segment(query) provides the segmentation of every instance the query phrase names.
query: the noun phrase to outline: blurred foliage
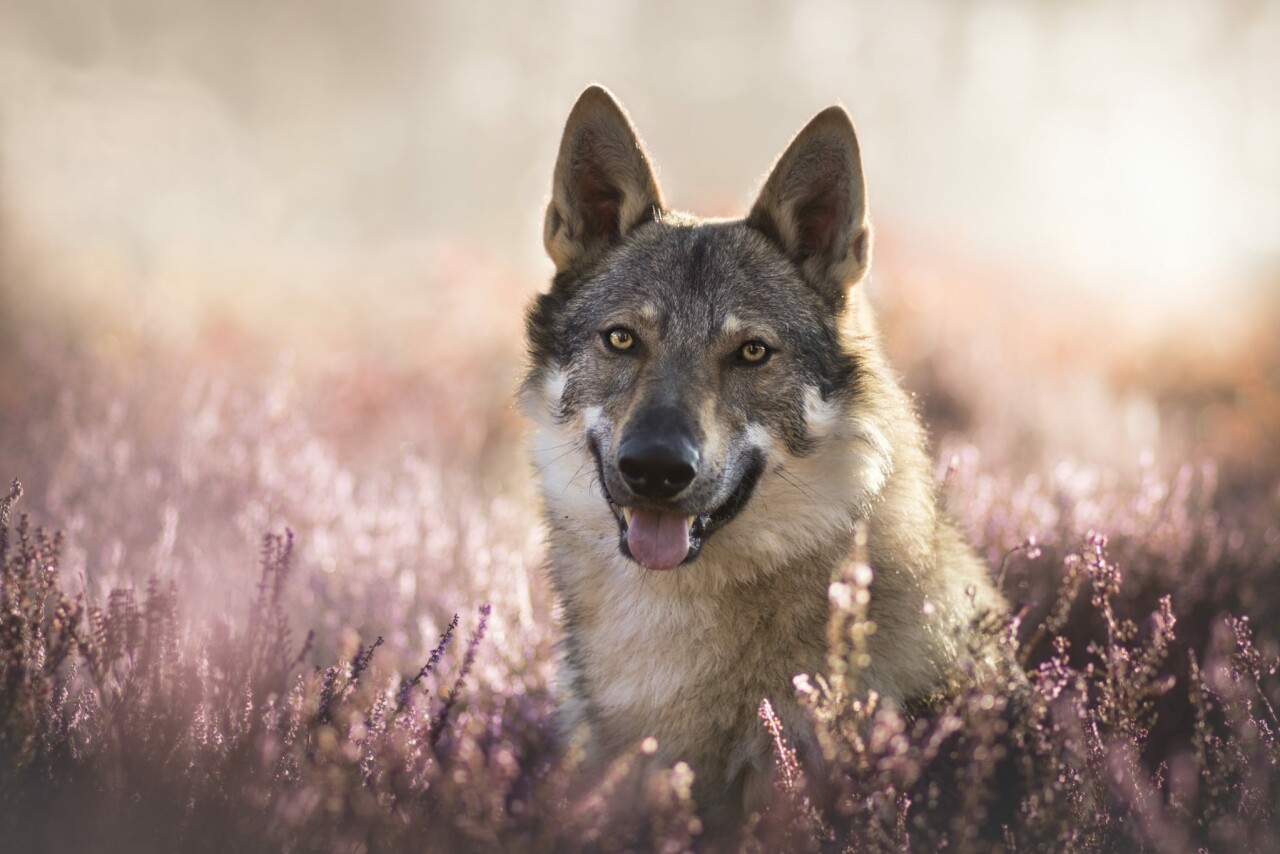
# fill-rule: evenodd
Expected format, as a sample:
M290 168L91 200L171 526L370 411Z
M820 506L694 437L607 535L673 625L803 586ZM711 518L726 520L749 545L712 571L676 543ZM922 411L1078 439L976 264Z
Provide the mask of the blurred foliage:
M856 672L815 674L800 686L829 754L825 770L800 769L779 736L776 797L736 841L744 850L1276 850L1280 638L1280 304L1276 4L917 3L606 6L575 1L522 10L481 4L283 4L269 11L224 4L0 3L0 473L27 486L0 503L0 836L30 850L681 850L709 845L681 766L636 782L643 744L598 778L586 779L554 733L554 608L540 571L544 547L511 395L521 367L521 309L545 275L537 228L559 129L575 92L592 79L614 86L632 109L678 206L731 215L793 130L818 108L842 99L859 121L878 231L872 287L890 351L931 430L946 498L1018 610L1011 625L993 627L1027 666L1028 689L958 696L914 720L856 697ZM832 621L855 642L859 616L837 596Z

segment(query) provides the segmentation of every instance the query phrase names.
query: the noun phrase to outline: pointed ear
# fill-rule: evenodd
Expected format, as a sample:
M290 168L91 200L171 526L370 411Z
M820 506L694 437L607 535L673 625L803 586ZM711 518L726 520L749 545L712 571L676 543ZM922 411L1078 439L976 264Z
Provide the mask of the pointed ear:
M806 279L835 308L842 306L848 287L862 279L869 265L871 237L859 148L852 122L844 108L835 105L821 112L801 130L774 166L746 221L775 241L792 260Z
M653 220L663 211L663 201L647 155L625 111L605 88L592 85L581 94L568 117L553 177L552 199L547 209L544 230L544 244L559 273L588 260L615 243L640 224Z

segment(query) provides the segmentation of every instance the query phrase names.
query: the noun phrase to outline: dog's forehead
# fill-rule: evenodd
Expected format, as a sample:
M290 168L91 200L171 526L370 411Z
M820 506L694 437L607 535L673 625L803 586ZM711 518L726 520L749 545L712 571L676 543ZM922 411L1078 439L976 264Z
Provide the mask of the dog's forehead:
M671 226L654 224L619 249L599 281L598 297L616 310L631 311L648 321L714 330L722 328L776 322L782 312L797 319L797 310L810 301L805 288L784 256L753 230L738 222Z

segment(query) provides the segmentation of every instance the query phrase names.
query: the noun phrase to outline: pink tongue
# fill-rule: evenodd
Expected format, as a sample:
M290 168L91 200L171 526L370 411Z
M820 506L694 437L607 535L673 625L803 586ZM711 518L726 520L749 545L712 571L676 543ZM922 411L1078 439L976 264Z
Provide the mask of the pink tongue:
M649 570L667 570L679 565L686 557L690 548L688 528L684 516L652 509L635 508L627 532L628 547L634 559Z

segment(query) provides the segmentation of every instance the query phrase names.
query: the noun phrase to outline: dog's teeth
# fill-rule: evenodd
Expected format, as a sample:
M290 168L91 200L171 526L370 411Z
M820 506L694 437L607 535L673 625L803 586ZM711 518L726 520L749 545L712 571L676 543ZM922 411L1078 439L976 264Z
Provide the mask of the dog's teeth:
M686 526L688 528L691 530L696 521L697 516L689 516L685 518Z
M631 522L632 518L632 512L631 508L623 507L622 510L622 515L623 513L625 523L629 526Z

